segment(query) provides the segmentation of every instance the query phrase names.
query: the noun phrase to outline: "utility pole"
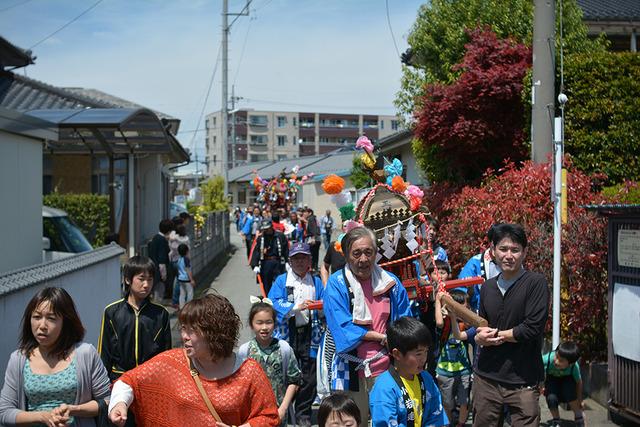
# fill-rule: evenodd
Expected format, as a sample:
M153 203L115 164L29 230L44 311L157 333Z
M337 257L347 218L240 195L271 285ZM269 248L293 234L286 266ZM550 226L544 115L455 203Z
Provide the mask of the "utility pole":
M223 0L222 19L222 103L221 107L222 141L223 148L222 153L222 160L224 175L224 191L225 199L228 195L228 180L229 176L228 147L228 35L232 26L240 16L249 16L249 7L252 0L248 0L240 13L228 13L228 0ZM228 23L228 16L237 16L229 25ZM235 129L235 125L232 127Z
M236 155L235 151L236 139L236 123L235 116L236 106L236 102L242 99L242 97L235 97L235 85L232 85L231 100L231 105L232 127L231 131L232 135L232 140L231 144L232 150L232 159L231 166L232 168L236 166Z
M221 114L222 136L222 163L224 174L224 196L226 199L228 192L228 172L229 168L228 161L228 137L227 133L228 97L228 35L229 31L228 20L228 0L223 0L222 21L222 87Z
M533 58L532 114L531 137L531 158L536 163L543 163L548 161L548 157L553 151L553 135L555 79L555 0L534 0Z

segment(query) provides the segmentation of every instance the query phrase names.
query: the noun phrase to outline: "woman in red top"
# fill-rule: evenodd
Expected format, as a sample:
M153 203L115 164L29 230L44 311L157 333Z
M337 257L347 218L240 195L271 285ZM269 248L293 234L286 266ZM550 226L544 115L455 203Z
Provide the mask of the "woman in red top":
M109 418L116 425L123 426L126 420L127 408L131 405L138 426L157 426L174 427L187 425L224 427L229 426L278 426L279 422L276 401L269 381L258 363L250 359L243 362L237 358L233 350L237 342L241 322L229 301L220 295L210 294L185 304L179 315L184 348L166 351L123 375L114 385L109 408ZM205 392L222 421L216 422L199 391L191 372L191 367L197 371Z

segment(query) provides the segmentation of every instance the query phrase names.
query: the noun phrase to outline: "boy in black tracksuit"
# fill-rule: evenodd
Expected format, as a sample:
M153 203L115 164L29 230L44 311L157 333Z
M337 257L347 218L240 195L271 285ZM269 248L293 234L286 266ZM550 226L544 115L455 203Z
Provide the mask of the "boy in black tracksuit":
M152 290L155 265L149 258L141 256L134 256L128 260L124 267L124 273L125 297L106 306L104 310L98 344L98 350L112 383L116 380L126 371L132 369L156 355L171 348L171 335L168 311L162 306L151 301L149 295ZM127 422L127 426L135 425L131 414Z

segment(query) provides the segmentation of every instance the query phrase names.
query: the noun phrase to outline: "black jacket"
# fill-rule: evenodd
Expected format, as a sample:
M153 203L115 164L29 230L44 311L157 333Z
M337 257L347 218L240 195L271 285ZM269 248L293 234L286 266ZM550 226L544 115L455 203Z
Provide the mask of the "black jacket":
M171 348L171 333L168 311L162 306L152 302L148 298L143 302L138 312L124 298L109 304L104 310L98 347L98 351L112 381L118 378L125 372L150 359L154 356Z
M250 266L253 268L257 266L261 266L262 261L266 258L274 257L278 258L278 260L283 266L288 260L288 251L289 253L288 243L286 237L283 233L276 231L275 230L271 238L263 234L258 238L250 261Z
M526 271L507 291L503 296L497 285L497 277L488 280L481 286L479 315L487 320L490 327L502 330L512 329L516 343L506 342L498 346L486 346L481 348L475 372L482 377L504 384L515 386L535 385L544 380L544 371L541 356L543 335L548 316L549 300L549 291L546 279L542 274Z
M169 243L166 237L158 233L152 238L152 239L148 246L148 255L151 260L155 263L155 268L154 283L158 283L160 280L160 275L159 264L165 264L166 268L169 269L169 254L170 250Z

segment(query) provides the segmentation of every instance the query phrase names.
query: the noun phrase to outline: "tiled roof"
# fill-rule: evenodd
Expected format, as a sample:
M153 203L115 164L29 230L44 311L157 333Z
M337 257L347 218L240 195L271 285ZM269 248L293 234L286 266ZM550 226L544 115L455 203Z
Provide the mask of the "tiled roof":
M640 0L577 0L578 5L581 7L584 13L584 20L589 21L605 20L608 21L636 21L640 20Z
M124 249L114 243L85 253L75 254L70 257L28 267L10 272L0 275L0 296L17 291L24 288L52 280L63 275L79 270L106 260L111 258L118 257L124 252Z

